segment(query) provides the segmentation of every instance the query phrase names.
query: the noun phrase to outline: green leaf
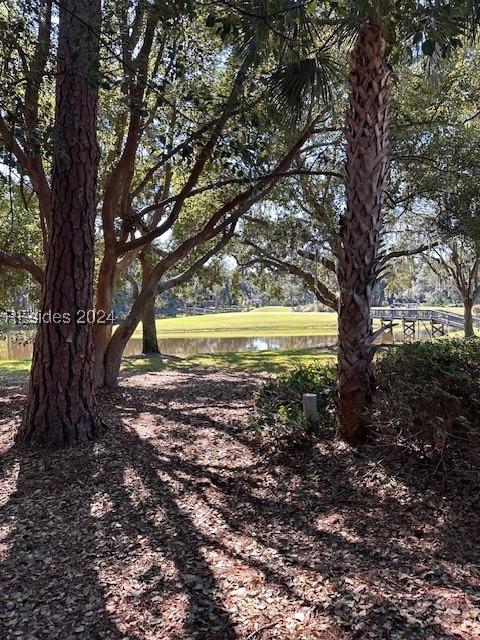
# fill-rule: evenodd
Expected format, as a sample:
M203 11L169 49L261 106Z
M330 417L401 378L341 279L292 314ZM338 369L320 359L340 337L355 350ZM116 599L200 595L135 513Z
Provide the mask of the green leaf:
M313 0L307 5L306 9L306 13L310 16L313 15L318 5L318 0Z

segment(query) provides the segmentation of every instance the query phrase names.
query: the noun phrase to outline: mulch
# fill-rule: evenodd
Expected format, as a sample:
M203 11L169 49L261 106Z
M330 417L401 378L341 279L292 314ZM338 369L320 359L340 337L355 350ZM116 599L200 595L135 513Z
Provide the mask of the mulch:
M423 460L404 459L368 448L359 453L336 441L323 440L311 451L288 456L268 454L249 425L253 393L261 378L236 372L195 369L125 376L118 391L100 396L101 411L110 428L103 440L74 450L45 453L22 453L13 446L13 434L24 402L25 380L18 377L0 377L0 444L3 455L0 482L0 635L1 639L238 640L475 639L480 636L480 509L478 490L461 473L456 479L441 477Z

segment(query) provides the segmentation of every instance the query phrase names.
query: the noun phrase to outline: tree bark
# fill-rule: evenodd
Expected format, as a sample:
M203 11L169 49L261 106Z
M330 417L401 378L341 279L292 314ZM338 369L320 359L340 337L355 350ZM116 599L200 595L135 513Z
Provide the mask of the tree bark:
M155 323L155 306L156 290L146 301L142 316L142 353L146 355L154 353L161 353L158 347L157 332L157 327ZM142 267L142 290L148 286L148 281L155 265L155 260L150 246L147 246L140 254L138 258Z
M468 298L463 300L464 312L464 336L467 338L476 336L475 335L473 323L473 313L472 315L473 301Z
M157 284L157 280L151 277L142 290L134 302L128 315L119 325L109 341L104 360L104 375L103 386L113 388L117 386L123 351L143 316L146 304L154 297Z
M157 336L155 310L155 295L147 301L142 318L142 325L143 329L142 340L142 353L146 355L151 354L158 354L160 353Z
M99 50L98 34L101 22L101 0L64 0L60 6L57 64L55 129L56 133L52 173L51 221L41 310L44 321L39 324L35 342L32 368L24 417L16 439L25 446L54 448L72 445L90 440L101 434L104 428L98 415L94 391L94 376L92 326L84 315L92 308L93 288L95 197L99 153L96 135L96 123L98 98L97 81Z
M114 291L116 272L116 255L113 249L110 251L106 249L100 266L97 283L96 292L95 310L98 318L102 317L107 318L112 312L113 297ZM104 378L104 360L106 349L112 333L112 325L108 323L96 323L93 328L93 336L95 360L95 383L97 387L102 386Z
M379 244L382 228L382 209L389 151L389 93L388 72L382 61L386 44L380 27L370 20L362 25L351 59L349 108L346 119L346 212L341 224L341 236L337 266L340 292L338 325L339 337L338 360L339 389L338 408L338 433L341 438L354 445L361 444L366 437L374 388L372 368L373 350L370 311L373 288L377 277Z
M147 299L145 305L142 317L142 354L156 354L160 353L158 344L156 328L155 307L155 302L156 298L155 293ZM153 268L151 264L153 257L148 246L139 256L139 260L141 264L142 272L142 291L148 284L148 280Z

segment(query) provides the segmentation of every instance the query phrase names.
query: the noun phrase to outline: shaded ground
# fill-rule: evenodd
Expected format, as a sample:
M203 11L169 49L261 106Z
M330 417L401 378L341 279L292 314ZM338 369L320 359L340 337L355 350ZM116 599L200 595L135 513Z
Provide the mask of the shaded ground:
M357 455L339 443L321 443L309 458L268 461L247 428L252 393L259 380L250 374L209 370L167 371L124 377L121 389L111 398L101 398L102 411L112 429L102 442L73 451L23 456L12 447L12 437L25 394L23 377L0 377L0 427L2 444L0 558L0 639L52 639L209 640L261 640L477 638L480 633L479 497L468 483L442 487L429 469L376 458L372 451Z

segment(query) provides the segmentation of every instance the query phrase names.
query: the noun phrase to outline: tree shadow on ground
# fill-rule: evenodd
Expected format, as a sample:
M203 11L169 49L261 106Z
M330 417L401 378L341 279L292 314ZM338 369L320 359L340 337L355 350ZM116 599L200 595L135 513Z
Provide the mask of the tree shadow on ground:
M175 499L170 487L158 477L159 468L148 446L131 432L118 427L102 442L70 451L32 455L13 449L5 457L14 460L15 489L7 498L3 510L5 560L1 563L2 595L0 637L57 638L141 638L145 637L194 638L234 638L233 626L216 593L215 579L201 549L201 536ZM164 602L170 602L171 620L162 615ZM165 635L148 635L161 628ZM125 566L133 570L125 573Z
M118 392L101 398L101 407L112 427L104 441L73 451L27 455L12 449L6 455L3 528L2 595L0 637L37 638L212 640L246 639L250 633L274 622L254 637L269 639L385 638L475 638L477 584L474 566L463 565L457 549L446 543L459 516L455 500L407 480L370 456L357 454L337 443L324 442L311 454L284 462L265 459L247 426L250 397L259 380L246 375L194 370L127 378ZM478 518L471 517L463 533L472 541L478 532Z

